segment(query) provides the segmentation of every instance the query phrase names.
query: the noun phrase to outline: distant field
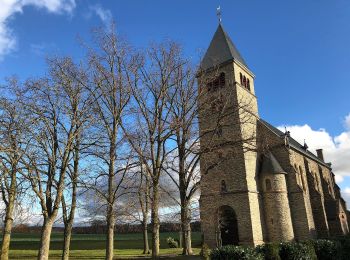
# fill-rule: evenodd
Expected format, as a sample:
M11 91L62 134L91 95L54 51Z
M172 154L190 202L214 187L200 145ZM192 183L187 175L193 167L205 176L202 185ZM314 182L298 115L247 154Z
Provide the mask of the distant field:
M105 248L105 235L101 234L73 234L71 244L71 250L99 250ZM17 234L12 234L10 248L12 250L36 250L39 248L40 238L40 234ZM143 240L142 233L132 233L130 234L115 234L115 249L143 249ZM52 233L51 239L50 250L58 250L62 249L63 241L63 233ZM169 248L166 242L166 238L170 236L176 239L180 238L179 237L179 233L160 233L160 247L164 249ZM200 232L192 232L192 243L193 247L200 247L201 239ZM151 247L151 234L149 234L149 242Z

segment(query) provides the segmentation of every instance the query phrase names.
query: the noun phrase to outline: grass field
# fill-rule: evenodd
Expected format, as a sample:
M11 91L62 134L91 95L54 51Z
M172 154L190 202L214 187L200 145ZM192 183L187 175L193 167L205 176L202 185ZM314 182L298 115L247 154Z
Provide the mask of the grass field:
M106 242L105 241L105 235L101 234L73 234L71 244L71 259L103 259ZM40 234L16 234L12 234L10 249L10 259L35 259L40 241ZM133 234L115 234L115 252L118 258L122 258L126 259L141 255L143 247L143 239L141 233L137 233ZM60 259L61 251L63 244L63 234L59 233L53 233L51 237L50 252L50 259ZM179 237L179 233L160 233L160 241L161 255L166 259L168 255L176 255L181 253L181 249L169 249L165 239L170 236L176 239ZM194 248L194 252L198 255L201 240L201 236L199 232L193 232L192 237L192 244ZM148 237L152 237L150 233Z

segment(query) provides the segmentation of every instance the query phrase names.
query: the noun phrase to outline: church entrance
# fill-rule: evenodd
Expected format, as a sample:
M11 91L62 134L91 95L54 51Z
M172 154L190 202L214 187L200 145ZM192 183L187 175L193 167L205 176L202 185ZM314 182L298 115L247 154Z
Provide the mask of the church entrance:
M239 241L238 230L238 225L236 216L235 212L231 207L227 206L221 206L218 211L218 216L219 246L232 245L238 245Z

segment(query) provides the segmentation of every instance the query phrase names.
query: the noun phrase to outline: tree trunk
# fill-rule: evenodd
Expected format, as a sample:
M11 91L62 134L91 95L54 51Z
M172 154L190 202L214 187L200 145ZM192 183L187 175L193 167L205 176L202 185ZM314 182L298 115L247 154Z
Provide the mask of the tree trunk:
M38 260L48 260L49 258L50 241L53 223L54 221L54 217L46 217L45 216L44 221L42 228L41 236L40 247L38 255Z
M149 249L148 236L147 223L147 219L144 218L142 225L143 223L143 233L144 247L143 254L148 254L150 253Z
M11 233L13 222L14 203L15 201L14 196L14 194L12 199L10 198L6 209L6 213L4 225L3 234L2 244L1 251L1 255L0 259L3 260L8 260L10 241L11 237Z
M185 162L183 154L181 151L184 151L184 149L180 149L179 156L179 188L181 208L181 224L182 234L183 250L182 254L185 255L189 255L193 254L193 252L191 246L191 232L190 223L191 219L189 209L189 202L187 196L186 173L185 166Z
M191 231L190 222L188 219L184 221L182 219L182 236L183 246L183 250L182 254L185 255L192 255L193 253L191 243Z
M107 219L107 239L106 244L106 260L111 260L113 259L114 241L114 222L113 206L109 206L108 208Z
M157 258L159 254L159 245L160 241L159 234L159 225L160 227L159 218L159 195L158 184L154 184L156 185L153 185L152 207L151 211L152 225L152 259L157 259Z
M69 221L69 222L65 224L64 233L64 245L62 255L62 260L67 260L69 259L70 245L71 240L72 230L73 221Z
M64 245L62 255L62 260L68 260L69 258L70 247L72 231L72 228L74 220L76 207L77 197L77 182L79 167L79 139L75 148L74 161L74 166L72 182L72 192L71 207L69 215L69 217L67 213L67 207L65 201L64 196L62 196L62 204L64 223L65 227L64 232Z

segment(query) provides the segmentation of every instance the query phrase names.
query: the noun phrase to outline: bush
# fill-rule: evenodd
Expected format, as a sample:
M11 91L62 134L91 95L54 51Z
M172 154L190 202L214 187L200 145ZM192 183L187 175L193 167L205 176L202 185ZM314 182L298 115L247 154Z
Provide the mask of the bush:
M178 246L179 246L177 241L173 238L172 237L168 237L166 240L167 244L168 244L169 248L178 248Z
M339 259L347 260L350 259L350 236L348 235L346 236L340 237L334 240L338 243L338 244L340 248L339 253Z
M205 243L204 242L201 248L200 255L201 257L202 255L203 259L208 260L210 259L210 250L209 246Z
M317 259L314 248L313 247L311 243L303 243L289 242L285 242L280 244L280 258L284 260L315 260Z
M250 247L234 246L228 245L230 246L226 246L212 250L210 257L211 260L263 260L264 258L262 255L252 248Z
M260 245L256 247L256 251L261 254L264 255L264 259L267 260L281 260L279 253L279 244L268 243L266 244Z
M313 246L318 260L336 260L340 258L339 253L340 249L340 245L339 242L328 240L318 239L320 240L316 240L312 241Z

